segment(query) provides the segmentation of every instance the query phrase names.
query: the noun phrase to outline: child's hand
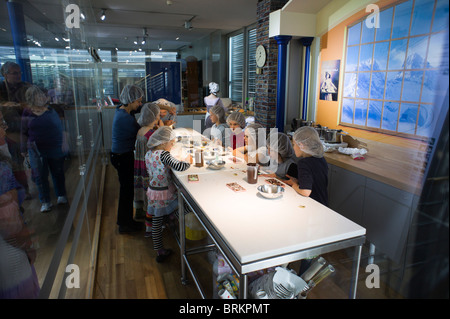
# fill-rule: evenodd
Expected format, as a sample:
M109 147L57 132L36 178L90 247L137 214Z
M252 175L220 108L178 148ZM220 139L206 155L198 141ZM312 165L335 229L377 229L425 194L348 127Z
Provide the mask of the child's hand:
M276 174L270 173L272 174L262 174L259 176L265 177L276 178L277 177Z
M292 187L294 184L298 184L298 179L294 177L290 176L286 174L287 180L283 180L284 183Z

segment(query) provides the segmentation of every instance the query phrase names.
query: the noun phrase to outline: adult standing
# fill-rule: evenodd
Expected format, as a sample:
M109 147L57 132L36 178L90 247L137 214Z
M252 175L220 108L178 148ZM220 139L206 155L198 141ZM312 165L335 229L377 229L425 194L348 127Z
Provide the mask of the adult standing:
M209 85L210 95L209 95L204 98L204 102L207 108L205 118L205 129L207 129L212 127L214 123L211 121L209 111L212 107L218 105L224 108L226 114L227 110L224 106L222 101L218 95L219 89L219 85L214 82L210 82Z
M48 97L36 86L31 86L26 92L25 96L29 107L24 110L21 123L21 151L24 156L29 155L32 172L32 178L37 186L41 203L41 212L45 212L50 211L52 206L50 192L50 185L48 180L49 172L51 174L58 204L65 204L68 202L66 193L64 169L64 160L66 152L63 146L63 129L61 121L55 110L48 107Z
M1 73L5 80L0 85L0 102L20 102L16 93L23 87L30 87L30 83L22 82L21 77L22 72L20 66L14 62L8 61L3 64L1 68Z
M137 231L141 229L142 224L133 220L134 179L134 152L137 133L140 128L133 113L142 105L142 99L145 93L138 86L132 85L126 85L122 91L120 97L121 104L117 107L113 121L112 130L112 147L110 157L112 165L116 168L119 177L120 189L117 218L117 224L119 227L119 233L128 233Z

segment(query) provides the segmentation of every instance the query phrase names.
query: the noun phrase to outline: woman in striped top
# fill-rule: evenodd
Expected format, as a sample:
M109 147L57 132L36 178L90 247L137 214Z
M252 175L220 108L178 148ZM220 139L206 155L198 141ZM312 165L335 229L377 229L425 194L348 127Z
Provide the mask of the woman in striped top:
M147 192L148 204L148 211L152 216L152 236L154 248L157 252L156 262L162 262L173 252L169 249L164 249L162 239L162 225L164 216L168 215L175 211L178 206L177 193L171 175L171 169L178 171L182 171L187 170L190 166L189 161L180 161L174 158L169 152L175 143L176 136L170 127L164 126L156 130L150 137L147 145L149 149L145 156L145 161L149 177L149 184Z

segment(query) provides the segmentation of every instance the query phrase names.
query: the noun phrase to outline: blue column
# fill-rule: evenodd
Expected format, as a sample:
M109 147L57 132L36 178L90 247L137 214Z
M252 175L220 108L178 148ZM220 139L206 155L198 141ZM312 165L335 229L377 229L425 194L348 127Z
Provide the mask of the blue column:
M305 59L304 84L303 95L302 114L302 118L303 120L307 120L307 106L308 102L309 86L310 61L310 47L312 42L314 38L312 37L305 37L299 40L301 41L301 42L306 49L305 54Z
M277 93L276 116L276 126L279 132L284 132L285 116L285 102L286 84L287 50L287 46L292 37L288 36L281 35L273 37L277 41L278 47L278 64L277 87Z
M26 33L24 17L22 6L22 4L17 2L8 1L7 4L8 11L13 41L16 58L16 62L20 65L22 73L22 81L32 83L32 77L31 68L28 51L28 46L26 37Z

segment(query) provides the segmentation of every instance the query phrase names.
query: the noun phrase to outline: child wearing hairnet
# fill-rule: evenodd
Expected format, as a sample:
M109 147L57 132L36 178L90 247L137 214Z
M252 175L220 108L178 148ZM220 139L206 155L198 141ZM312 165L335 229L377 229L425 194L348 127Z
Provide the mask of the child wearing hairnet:
M234 150L233 155L244 159L248 163L257 163L263 165L267 165L270 159L268 153L266 145L265 133L265 128L261 125L257 123L251 123L245 128L244 133L244 141L245 145Z
M304 196L308 197L308 196L328 207L328 194L327 190L328 180L328 166L324 156L323 158L324 151L322 143L316 130L312 127L304 126L296 130L293 136L295 156L299 157L297 164L297 178L288 175L290 181L284 181L288 184L291 185L296 192Z
M226 134L225 130L229 127L226 121L226 116L225 111L223 107L219 105L215 105L209 110L210 118L213 124L211 128L211 139L216 142L222 146L226 145L225 144L225 134Z
M189 162L179 161L170 154L171 149L175 143L176 135L170 127L166 126L157 129L150 137L147 145L149 149L145 156L145 162L149 176L149 180L147 193L148 203L148 213L152 215L152 236L154 249L157 253L156 262L161 263L173 252L169 249L165 249L162 240L162 227L164 216L168 215L175 211L178 206L177 193L171 175L171 169L179 171L187 170L190 166Z
M271 134L267 139L266 143L268 150L271 162L269 167L274 173L270 174L266 174L262 176L269 177L277 177L284 180L288 179L287 175L295 177L297 176L297 158L291 142L289 138L286 134L281 132L277 132L276 134Z
M154 103L146 103L142 108L137 122L141 127L137 133L135 146L134 159L134 194L135 220L140 221L145 219L146 230L145 237L151 237L151 216L147 212L147 202L146 191L148 187L148 174L145 163L145 155L148 151L147 143L151 135L155 132L154 128L157 122L159 111L159 107Z
M229 127L226 131L226 135L230 136L226 140L226 146L231 148L233 151L236 149L244 146L244 129L246 125L245 117L242 113L238 112L232 112L227 118L227 123Z

